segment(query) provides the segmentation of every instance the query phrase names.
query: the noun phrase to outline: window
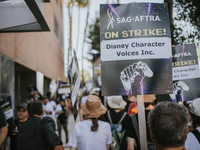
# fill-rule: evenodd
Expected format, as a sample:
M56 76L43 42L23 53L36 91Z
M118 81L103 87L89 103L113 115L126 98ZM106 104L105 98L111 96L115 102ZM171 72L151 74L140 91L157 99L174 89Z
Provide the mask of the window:
M58 29L58 23L56 18L54 14L54 32L56 35L59 40Z

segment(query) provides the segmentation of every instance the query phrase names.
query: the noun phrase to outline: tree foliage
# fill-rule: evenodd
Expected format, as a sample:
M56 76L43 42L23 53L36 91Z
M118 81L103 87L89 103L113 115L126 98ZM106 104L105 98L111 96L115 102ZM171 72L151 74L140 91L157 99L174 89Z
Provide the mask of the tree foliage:
M200 2L197 0L174 0L173 2L174 24L174 28L173 32L174 40L174 44L188 44L196 42L199 42L200 36L199 32L200 30Z
M89 39L88 43L91 44L91 48L90 49L89 54L93 54L93 52L91 51L95 50L100 53L100 18L97 17L94 24L91 24L89 27L89 32L88 39Z

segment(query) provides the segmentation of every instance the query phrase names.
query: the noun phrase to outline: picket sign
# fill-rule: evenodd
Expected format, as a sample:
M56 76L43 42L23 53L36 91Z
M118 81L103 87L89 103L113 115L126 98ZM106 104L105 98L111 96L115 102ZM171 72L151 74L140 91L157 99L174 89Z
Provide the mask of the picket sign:
M140 149L143 150L148 150L147 147L147 140L146 125L145 113L144 102L144 95L137 95L137 99L138 115L139 130L140 142Z
M80 110L80 107L79 109L79 113L80 121L82 121L82 114Z

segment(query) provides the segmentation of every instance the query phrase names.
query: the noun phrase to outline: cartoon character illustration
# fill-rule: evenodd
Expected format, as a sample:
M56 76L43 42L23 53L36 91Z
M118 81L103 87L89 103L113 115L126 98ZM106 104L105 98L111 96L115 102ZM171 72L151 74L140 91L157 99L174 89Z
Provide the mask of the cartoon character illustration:
M131 84L133 83L137 84L141 84L141 83L145 77L145 76L150 77L154 76L152 71L147 65L147 64L141 61L140 61L136 63L134 63L131 65L125 68L121 73L120 79L121 79L123 85L125 90L130 90L131 88Z
M107 11L107 13L109 18L108 21L109 22L107 26L107 28L108 30L110 25L113 29L114 28L113 23L114 21L115 23L115 20L111 12L110 13L108 8Z
M184 101L182 99L182 96L181 96L184 91L188 91L189 89L189 87L182 81L177 81L179 82L175 82L173 85L173 94L169 94L171 98L173 101L178 101L176 102L180 101Z

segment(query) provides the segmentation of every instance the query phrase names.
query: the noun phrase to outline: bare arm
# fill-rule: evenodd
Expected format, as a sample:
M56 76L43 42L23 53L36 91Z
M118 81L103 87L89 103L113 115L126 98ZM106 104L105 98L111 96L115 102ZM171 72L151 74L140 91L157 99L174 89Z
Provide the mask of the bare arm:
M110 144L106 144L106 146L107 150L109 150L110 146Z
M7 136L8 130L8 128L9 127L5 126L1 128L0 131L0 149L2 147L5 140Z
M70 145L70 150L76 150L76 148L71 146Z
M134 150L134 145L137 146L135 139L128 137L127 136L128 144L127 150Z
M56 145L54 149L57 150L64 150L64 149L63 145L57 145L57 147Z

